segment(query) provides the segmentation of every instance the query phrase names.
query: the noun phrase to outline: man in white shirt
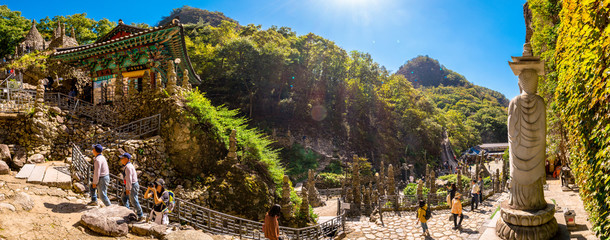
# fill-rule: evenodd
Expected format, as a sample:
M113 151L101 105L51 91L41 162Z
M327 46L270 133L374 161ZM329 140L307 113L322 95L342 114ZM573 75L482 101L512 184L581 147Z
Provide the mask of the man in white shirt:
M479 198L478 195L480 191L479 190L479 186L474 179L471 181L472 187L471 192L472 196L471 203L471 211L473 211L478 208L478 202Z
M109 175L109 171L108 164L106 158L102 154L103 148L99 143L93 146L94 163L93 178L92 187L90 188L91 194L91 202L88 203L88 205L95 206L97 205L97 197L96 190L101 195L101 199L105 206L110 206L111 204L108 198L107 193L107 186L110 180Z

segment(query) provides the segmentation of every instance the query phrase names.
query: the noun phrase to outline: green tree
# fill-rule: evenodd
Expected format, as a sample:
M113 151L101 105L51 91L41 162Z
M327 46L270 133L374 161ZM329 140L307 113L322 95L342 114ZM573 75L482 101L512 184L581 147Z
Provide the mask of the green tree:
M5 56L10 54L14 54L15 48L18 44L25 36L30 28L30 21L24 17L21 16L21 12L17 11L11 11L5 4L0 7L0 56Z
M75 37L79 44L88 44L93 42L110 31L114 27L116 26L116 23L110 21L105 18L99 21L96 21L87 17L86 13L82 13L65 16L56 16L52 18L48 17L48 16L40 20L38 27L40 32L46 40L52 39L53 33L57 26L58 22L65 24L66 30L66 34L71 34L71 29L74 28L76 36Z

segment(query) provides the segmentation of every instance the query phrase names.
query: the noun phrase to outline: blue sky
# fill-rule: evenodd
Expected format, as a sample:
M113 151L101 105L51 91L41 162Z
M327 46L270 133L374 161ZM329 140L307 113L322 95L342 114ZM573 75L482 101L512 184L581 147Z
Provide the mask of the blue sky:
M507 63L511 56L521 56L525 33L522 7L526 0L326 0L274 0L266 1L238 0L162 1L158 0L138 1L118 1L114 0L94 1L70 0L57 2L22 0L0 1L12 10L21 11L23 16L30 19L40 19L46 16L67 15L86 12L88 16L97 20L105 18L116 22L120 18L127 23L140 22L156 25L162 16L167 16L172 9L186 5L213 11L219 11L245 25L252 23L268 28L273 25L290 27L300 35L311 32L331 40L348 51L355 50L370 53L374 60L394 72L408 60L419 55L426 55L439 60L441 64L463 75L471 82L500 92L510 99L518 94L517 78L513 75Z

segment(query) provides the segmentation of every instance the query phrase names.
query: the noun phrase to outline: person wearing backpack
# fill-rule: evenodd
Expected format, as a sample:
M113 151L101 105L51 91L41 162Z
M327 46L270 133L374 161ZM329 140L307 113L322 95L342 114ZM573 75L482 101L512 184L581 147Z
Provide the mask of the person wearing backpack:
M121 199L125 207L129 208L131 202L135 209L137 214L138 220L139 222L143 216L143 212L138 199L138 195L140 186L139 185L135 168L131 161L132 156L126 152L119 156L121 163L124 167L124 177L125 191L122 195Z
M454 225L454 230L459 228L461 225L463 218L462 207L462 203L460 199L461 198L461 194L460 193L456 193L456 194L453 200L452 199L451 212L453 217ZM458 215L460 217L459 224L457 220L457 219Z
M171 210L169 209L170 205L170 191L166 191L165 187L165 183L162 179L158 179L153 183L149 185L143 197L146 199L153 197L154 202L154 206L149 216L150 220L158 224L162 224L166 225L169 224L169 220L168 215Z
M430 236L428 229L427 222L430 217L431 217L431 213L428 206L425 202L424 200L420 200L419 203L419 207L417 210L417 222L416 224L421 222L421 225L423 232L421 236Z

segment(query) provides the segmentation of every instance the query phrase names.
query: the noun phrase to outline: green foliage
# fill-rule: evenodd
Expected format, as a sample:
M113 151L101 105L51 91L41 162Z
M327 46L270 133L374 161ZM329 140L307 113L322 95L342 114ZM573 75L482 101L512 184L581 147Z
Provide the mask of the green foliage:
M40 20L37 27L43 38L48 40L52 39L53 32L57 27L58 20L61 24L65 24L66 34L71 34L71 29L75 28L76 39L79 44L88 44L93 42L110 31L110 30L116 26L116 23L104 18L98 21L87 17L87 13L81 13L65 16L55 16L52 18L48 17L48 16Z
M419 56L410 60L397 71L397 75L405 76L414 86L422 87L425 94L429 96L431 101L443 112L440 120L448 131L450 140L456 152L460 152L471 146L484 142L505 142L507 133L506 124L507 115L506 110L509 101L499 92L475 85L469 82L462 76L443 66L436 60L427 56Z
M483 186L489 188L493 187L492 186L492 181L490 176L483 178Z
M31 26L29 20L21 16L21 11L12 11L5 5L0 5L0 57L10 54L14 54L15 48L19 43L25 36L29 30Z
M184 24L208 24L212 26L216 26L220 25L222 21L227 21L237 23L237 21L227 17L221 12L216 11L212 12L205 10L188 6L184 6L180 8L173 9L169 16L162 17L157 26L161 26L166 24L173 20L174 18L179 17L180 22Z
M202 94L193 90L187 97L187 106L192 109L193 113L199 122L209 126L211 132L223 142L228 150L229 144L229 136L233 128L237 133L238 154L242 159L247 160L259 161L265 164L273 181L278 189L281 189L284 172L284 170L279 161L278 152L270 147L271 141L264 135L255 129L248 128L244 118L237 117L238 112L235 110L229 110L224 107L216 107Z
M303 180L307 177L307 173L309 169L316 169L318 165L318 162L321 156L309 149L304 148L301 144L294 144L291 148L283 149L282 152L282 156L284 156L287 161L285 163L287 167L287 171L288 175L294 178L298 182Z
M402 75L409 79L416 86L437 86L441 85L450 86L465 86L471 84L463 76L448 69L439 63L438 60L425 56L419 56L410 60L405 64L400 67L396 74Z
M287 27L272 27L263 31L260 26L250 25L239 28L235 23L224 21L218 26L193 24L184 28L189 36L186 42L192 64L203 79L202 86L215 104L223 104L232 109L241 109L241 113L253 119L257 124L271 128L288 128L287 122L294 126L306 126L304 133L335 140L339 144L346 143L344 147L364 156L374 154L377 166L379 160L398 165L400 161L423 162L423 155L438 156L443 125L434 104L420 91L413 88L406 78L396 75L390 75L387 70L373 61L370 55L356 51L349 53L328 40L313 34L298 36ZM291 158L282 153L283 160ZM321 109L318 115L314 109Z
M37 52L33 52L24 55L8 65L8 67L12 69L16 69L22 71L34 69L40 72L45 72L47 68L46 60L48 57L48 55L41 53Z
M449 174L447 175L439 176L438 179L447 181L450 183L457 183L457 174ZM470 184L471 178L470 178L463 175L461 177L462 186L467 186Z
M343 168L340 161L338 160L331 160L329 164L323 169L323 172L339 174L343 174Z
M300 203L295 209L296 209L296 211L294 215L295 219L295 223L296 222L298 227L304 227L311 223L316 221L318 219L318 215L314 213L313 209L310 204L308 213L306 216L302 214L299 210L300 208Z
M534 53L546 60L547 76L540 81L539 91L547 101L548 108L547 119L548 133L547 139L554 139L547 143L559 160L569 163L576 177L576 181L580 188L579 192L595 231L600 239L610 238L610 199L607 193L610 189L610 165L607 160L610 150L610 107L608 100L609 88L607 84L610 71L610 51L607 47L610 43L610 30L607 26L610 7L597 1L558 0L530 0L529 3L533 16L534 33L531 41Z
M345 179L345 175L341 174L322 172L316 177L317 181L317 183L320 187L321 188L337 188L341 187L342 184L341 184L344 179Z
M403 194L406 195L416 195L417 193L417 184L415 183L409 183L403 190ZM423 195L427 195L429 191L430 190L426 187L423 187L422 189L422 193Z

